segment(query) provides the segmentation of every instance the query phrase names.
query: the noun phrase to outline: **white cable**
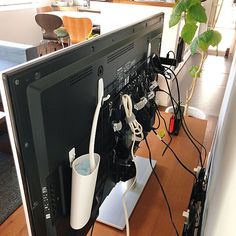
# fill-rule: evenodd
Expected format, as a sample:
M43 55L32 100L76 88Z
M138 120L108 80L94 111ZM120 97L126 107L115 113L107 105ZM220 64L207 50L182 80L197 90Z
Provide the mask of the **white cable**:
M132 108L133 110L132 101L129 95L125 94L122 97L122 102L125 112L127 121L131 130L133 136L132 137L131 155L133 159L134 157L134 149L135 141L141 141L144 137L143 133L143 129L141 125L136 119L133 113ZM132 183L126 190L122 195L122 202L124 213L126 225L126 236L128 236L130 235L129 226L129 220L127 207L125 201L125 195L126 195L128 191L130 191L135 184L137 179L137 167L136 170L136 175L133 182Z
M131 131L133 135L132 141L140 141L144 138L143 133L143 129L142 127L136 119L133 113L132 108L132 101L129 95L125 94L122 97L122 103L125 111L127 123L129 124Z
M96 167L96 165L94 155L94 151L95 141L97 126L99 115L102 104L104 93L104 85L103 80L101 77L98 82L98 101L96 109L94 114L92 126L90 140L89 146L89 150L90 168L90 172L92 173Z
M136 175L132 183L125 191L122 195L122 202L124 213L126 225L126 236L130 236L129 223L129 219L128 212L125 200L125 197L127 193L128 192L132 189L135 184L137 180L137 167L136 170Z

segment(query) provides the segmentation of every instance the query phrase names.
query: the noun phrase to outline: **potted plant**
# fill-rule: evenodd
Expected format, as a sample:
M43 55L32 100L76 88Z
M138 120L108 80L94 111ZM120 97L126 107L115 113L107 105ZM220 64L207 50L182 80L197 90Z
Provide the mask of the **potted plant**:
M194 38L195 35L201 23L207 23L207 17L205 9L202 5L200 0L178 0L174 6L169 22L169 27L172 27L178 24L183 17L184 19L184 25L181 32L181 37L183 38L184 42L190 45L191 54L193 55L198 52L201 54L201 59L199 65L192 65L189 70L190 74L193 78L191 85L186 91L185 108L184 115L188 114L189 103L192 97L195 90L197 80L200 76L204 62L207 57L207 53L210 46L217 47L221 40L221 34L213 29L208 29Z

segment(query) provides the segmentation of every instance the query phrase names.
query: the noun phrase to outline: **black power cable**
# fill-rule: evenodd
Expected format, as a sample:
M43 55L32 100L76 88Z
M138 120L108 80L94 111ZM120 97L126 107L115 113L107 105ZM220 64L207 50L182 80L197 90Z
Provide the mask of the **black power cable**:
M162 153L162 157L164 155L168 147L168 145L169 147L172 141L172 137L170 133L168 131L167 125L165 120L163 116L161 114L157 106L156 107L156 112L157 110L156 115L160 119L161 116L161 120L162 119L166 130L170 139L168 143L167 142L167 146L165 146L165 148Z
M178 105L178 109L180 105L180 90L178 80L176 75L172 69L168 67L164 67L165 69L170 71L174 77L176 84L177 92L178 100L178 104L177 102ZM170 91L169 88L168 91Z
M188 127L186 123L186 121L183 115L183 119L184 123L183 123L185 127L192 139L196 142L204 149L205 157L203 163L203 167L205 164L207 153L205 146L201 143L193 136Z
M165 192L163 187L157 174L152 164L152 160L150 147L147 140L146 135L144 138L146 145L148 149L149 155L149 159L150 165L152 169L152 173L153 173L157 181L160 186L162 192L167 206L170 218L172 224L177 236L179 236L179 234L175 224L173 220L173 218L171 208Z
M180 165L189 173L195 178L196 181L197 179L194 172L193 172L187 167L186 166L179 158L172 148L169 146L168 145L164 140L161 140L161 142L167 146L167 147L172 153ZM156 131L155 130L151 130L156 134L154 135L158 135Z
M158 120L158 124L157 127L153 127L154 131L155 130L159 129L161 123L160 118L159 114L158 116L156 112L156 116Z
M184 130L184 131L191 142L195 147L197 150L199 154L199 160L202 168L204 166L206 158L206 150L205 146L198 141L192 134L189 129L186 123L186 121L181 111L181 124ZM204 150L205 155L204 162L202 162L202 158L200 149L197 146L194 142L194 141L198 143ZM160 89L159 91L163 92L169 95L170 96L172 96L172 94L167 92L164 90ZM172 97L174 102L175 102L176 106L178 104L176 100Z
M91 229L90 236L94 235L93 234L94 227L95 223L95 220L94 222Z
M186 134L192 143L198 151L199 152L200 160L201 167L203 167L205 163L206 157L206 148L194 137L193 136L189 130L186 123L185 119L182 113L183 112L180 112L181 118L181 124L183 127ZM180 92L178 80L176 75L172 69L168 68L167 69L171 72L175 79L177 88L178 98L178 107L180 110ZM204 149L205 153L204 163L203 161L202 163L202 159L201 152L194 142L193 141L193 140L199 144ZM183 125L182 120L184 120L185 128ZM170 97L171 95L173 99L174 99L171 93L171 90L170 92ZM189 137L190 135L191 137L191 138ZM185 129L186 127L186 131Z
M174 77L175 79L177 89L178 101L178 103L173 97L169 86L168 79L165 75L164 73L163 75L164 77L167 85L168 93L166 92L170 97L174 112L175 116L178 112L180 113L180 117L181 125L182 125L185 132L191 142L195 147L197 150L199 154L199 158L201 167L203 167L203 163L200 149L197 146L194 142L193 140L195 140L198 144L202 145L194 138L189 130L186 130L184 126L183 127L182 119L184 119L184 117L180 109L180 91L177 77L173 70L168 67L163 66L166 72L168 69ZM174 102L177 106L177 109L175 109ZM206 151L205 153L205 158L204 162L205 164L206 156ZM185 124L186 126L186 121ZM205 146L204 149L205 151ZM164 91L163 89L162 91Z
M170 96L171 102L173 109L173 111L176 117L179 107L179 102L176 110L174 104L173 96ZM165 74L166 73L161 74L163 75L166 82L167 88L170 94L171 90L168 82L168 79Z

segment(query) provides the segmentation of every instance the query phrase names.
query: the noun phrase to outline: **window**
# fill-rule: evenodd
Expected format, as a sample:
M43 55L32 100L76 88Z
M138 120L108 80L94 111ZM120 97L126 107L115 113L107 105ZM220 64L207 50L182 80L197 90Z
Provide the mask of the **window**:
M0 6L14 5L27 4L35 2L35 0L0 0Z

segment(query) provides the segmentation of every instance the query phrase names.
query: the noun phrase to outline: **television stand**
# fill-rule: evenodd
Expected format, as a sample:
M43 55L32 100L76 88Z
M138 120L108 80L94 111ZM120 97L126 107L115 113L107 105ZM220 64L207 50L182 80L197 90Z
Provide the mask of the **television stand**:
M116 228L122 230L125 228L125 221L124 212L122 204L122 195L129 185L128 184L129 181L123 182L119 181L106 198L99 209L99 215L97 219L100 222ZM137 172L137 180L135 186L131 190L126 193L125 200L129 218L132 213L135 207L150 176L152 172L151 165L150 167L149 159L144 157L136 156L134 160L136 164ZM153 168L156 164L156 160L152 160Z

